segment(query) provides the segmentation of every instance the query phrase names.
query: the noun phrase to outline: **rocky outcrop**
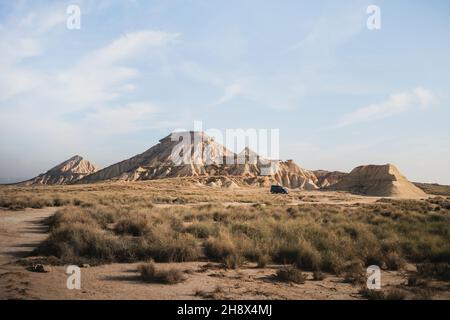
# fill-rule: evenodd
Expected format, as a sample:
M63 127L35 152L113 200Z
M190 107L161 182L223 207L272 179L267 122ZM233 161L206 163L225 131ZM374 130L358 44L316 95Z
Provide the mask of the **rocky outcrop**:
M329 187L331 190L338 190L347 191L358 194L373 196L411 198L422 197L426 196L426 194L406 179L398 170L394 165L390 164L384 165L369 165L356 167L347 175L343 177L341 181Z
M65 161L44 173L39 175L32 179L19 183L19 185L60 185L73 183L99 170L99 168L94 165L80 156L77 155Z
M248 184L255 185L277 183L290 188L296 188L312 190L318 188L315 184L317 180L314 173L300 168L292 161L266 160L248 148L237 154L227 149L203 132L178 132L161 139L159 143L143 153L108 167L84 178L78 183L90 183L109 180L118 180L133 181L166 178L181 177L238 177ZM220 180L208 181L207 184L213 187L222 186L229 188L234 188L238 186L235 182L229 182L225 184Z
M324 188L328 187L337 183L344 178L347 174L347 173L342 172L338 171L334 171L318 170L314 170L313 172L317 178L317 184L320 188Z
M298 188L306 190L315 190L319 187L316 185L317 179L313 172L301 168L292 160L278 162L276 171L275 169L274 179L282 185L287 187L294 188Z

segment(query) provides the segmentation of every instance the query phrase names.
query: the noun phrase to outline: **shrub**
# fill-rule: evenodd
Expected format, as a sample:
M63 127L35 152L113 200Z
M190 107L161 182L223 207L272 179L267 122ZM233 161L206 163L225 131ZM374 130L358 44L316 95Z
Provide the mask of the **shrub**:
M309 243L305 241L301 241L296 245L282 245L278 250L275 255L274 260L280 263L291 263L295 264L299 268L305 270L311 271L316 270L320 268L321 262L321 256L319 252Z
M219 261L222 261L229 256L236 253L236 248L233 242L228 234L221 233L218 237L214 238L210 237L205 244L205 253L208 258Z
M270 255L266 254L258 254L256 258L257 266L259 268L264 268L270 263L271 259Z
M376 290L365 288L364 288L359 291L359 292L362 296L363 297L369 300L384 300L385 296L382 290Z
M418 275L419 275L426 278L432 278L440 280L449 281L450 281L450 264L448 263L424 263L417 266Z
M47 239L38 246L36 253L44 255L53 255L65 261L75 263L84 259L91 259L98 262L107 262L118 261L123 262L130 260L132 252L129 252L125 241L116 238L95 227L77 222L69 225L64 224L53 230Z
M366 272L363 267L363 264L359 261L350 261L344 268L344 281L348 283L356 284L360 284L365 282L366 280Z
M55 229L62 225L66 225L66 226L78 223L92 226L94 228L98 227L97 220L93 219L91 215L76 207L67 207L62 209L58 209L54 215L49 217L46 222L49 226L51 230Z
M53 198L53 206L58 207L70 204L72 202L68 199L55 198L54 200Z
M144 251L144 257L150 257L161 262L177 262L194 261L200 257L201 253L196 241L190 234L166 234L164 235L159 235L156 237L153 236L149 239L145 241L141 252Z
M150 232L150 228L147 221L146 217L141 215L137 215L133 216L125 217L119 220L114 227L115 234L126 234L134 236L141 236L146 234Z
M406 294L403 290L397 289L391 289L386 291L380 290L373 290L366 288L360 290L360 294L365 298L369 300L403 300L406 298Z
M205 222L194 222L194 223L185 228L185 231L193 235L198 238L202 239L206 239L211 236L217 235L217 230L215 226L211 223Z
M239 254L233 254L229 255L224 258L224 266L229 269L237 269L243 266L245 262L245 259Z
M142 280L146 282L152 283L157 282L155 283L174 284L179 283L185 281L185 278L183 274L180 270L174 269L162 270L158 270L154 262L152 261L138 266L138 270L140 273Z
M328 272L331 272L338 275L342 273L345 268L345 262L343 257L335 252L330 251L326 251L322 253L322 267L321 269Z
M393 270L400 270L405 264L405 260L396 252L389 252L386 256L386 257L385 261L388 268L388 269Z
M404 300L406 299L406 295L405 291L398 289L391 289L386 292L385 292L384 296L385 300Z
M303 275L302 271L292 266L288 266L290 267L284 267L276 271L276 278L280 280L280 281L298 283L296 284L301 284L305 283L306 279L307 278Z

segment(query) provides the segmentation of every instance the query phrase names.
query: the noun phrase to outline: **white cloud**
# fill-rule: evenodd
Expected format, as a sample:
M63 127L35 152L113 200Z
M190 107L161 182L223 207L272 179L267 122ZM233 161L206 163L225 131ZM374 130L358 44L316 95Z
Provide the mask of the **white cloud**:
M7 100L15 96L33 89L38 86L39 82L38 78L37 73L31 70L24 68L2 67L0 73L0 101Z
M27 92L35 88L40 83L42 75L36 70L28 66L22 65L26 60L41 55L44 51L44 36L59 24L65 20L64 11L60 12L57 8L45 8L28 13L22 18L14 17L0 26L0 102L10 99L19 94Z
M159 31L145 30L125 34L109 44L99 49L85 55L73 68L63 71L56 75L57 83L44 93L48 96L53 96L58 99L67 101L66 108L73 108L78 109L82 108L86 105L99 104L114 100L125 93L134 91L136 85L131 82L139 75L139 71L135 68L127 66L133 59L158 47L164 46L178 37L179 33L170 33Z
M259 105L278 110L289 110L298 106L300 98L305 94L305 87L298 79L284 75L273 75L269 78L251 77L237 80L229 85L224 86L224 94L212 104L214 106L226 103L238 97L240 97L259 104Z
M365 11L357 9L364 8L353 1L347 4L337 3L328 8L311 26L308 32L301 41L291 46L290 50L297 50L301 53L310 55L316 59L327 57L338 47L351 39L361 33L365 26L365 16L360 13Z
M393 116L399 114L417 107L423 109L429 108L436 100L436 98L432 92L421 87L419 87L409 91L391 94L388 99L379 103L369 105L356 110L342 117L334 127L342 127L358 123L373 121Z
M46 145L55 150L64 150L70 147L82 146L88 141L105 138L109 135L127 133L164 126L170 122L155 121L159 114L159 108L153 104L126 95L135 91L139 86L138 78L139 72L134 59L159 57L162 48L178 38L179 34L153 30L139 30L121 35L98 49L87 52L67 66L50 68L39 65L39 59L30 63L27 59L38 57L46 51L48 44L61 38L62 32L66 32L64 23L61 24L61 32L54 32L62 22L60 13L65 14L65 6L61 5L57 8L44 8L28 13L15 14L12 19L4 20L4 25L0 25L0 134L3 146L37 144L41 146ZM135 101L131 103L122 103L118 99ZM20 135L12 134L20 130Z
M122 106L114 107L105 107L99 108L90 113L88 113L86 119L82 123L83 126L101 134L116 134L133 132L145 129L151 128L151 122L155 114L159 112L159 108L156 106L148 103L138 102L133 102Z
M48 8L41 10L34 11L29 13L18 22L18 27L23 28L32 29L35 34L41 34L45 33L49 31L58 25L64 25L66 21L67 17L64 10L61 9L65 6L59 6L61 7Z
M178 33L170 33L161 31L147 30L142 30L123 35L108 45L90 54L84 59L84 63L97 63L109 65L120 61L128 59L139 54L152 47L164 46L181 35Z

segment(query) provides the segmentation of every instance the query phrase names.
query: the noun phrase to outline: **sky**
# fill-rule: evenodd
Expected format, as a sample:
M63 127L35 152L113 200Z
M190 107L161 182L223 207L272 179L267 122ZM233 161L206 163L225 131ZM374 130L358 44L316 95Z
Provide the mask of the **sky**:
M178 128L192 129L195 121L202 121L204 129L279 129L281 159L294 159L303 168L349 171L358 165L394 163L411 181L450 184L450 40L450 5L449 1L381 0L316 1L198 0L120 1L106 0L52 1L0 0L0 182L30 178L77 154L102 167L110 165L144 151ZM369 30L366 23L370 15L366 11L369 4L380 7L380 29ZM68 5L78 5L80 12L80 29L68 29Z

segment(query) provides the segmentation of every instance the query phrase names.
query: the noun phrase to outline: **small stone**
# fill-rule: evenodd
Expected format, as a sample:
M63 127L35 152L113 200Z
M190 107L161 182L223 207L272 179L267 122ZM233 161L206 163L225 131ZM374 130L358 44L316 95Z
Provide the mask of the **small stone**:
M90 268L90 265L85 263L83 264L81 264L80 267L83 268Z

